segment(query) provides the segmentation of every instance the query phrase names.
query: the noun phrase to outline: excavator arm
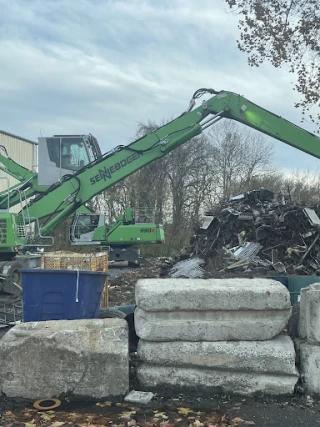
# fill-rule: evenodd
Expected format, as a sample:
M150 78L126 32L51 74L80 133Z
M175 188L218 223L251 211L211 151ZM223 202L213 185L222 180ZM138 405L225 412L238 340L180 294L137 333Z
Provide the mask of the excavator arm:
M246 125L270 136L296 148L320 159L320 138L285 119L255 104L243 97L234 93L225 91L221 91L214 97L210 98L204 106L212 114L218 114L226 118L232 119Z
M38 176L37 172L24 167L19 164L11 158L9 156L7 150L4 146L0 146L0 170L11 176L19 182L13 186L1 192L0 193L0 209L7 209L8 205L11 207L21 202L21 193L24 192L23 198L28 198L33 196L36 194L47 190L50 186L38 186Z
M34 177L37 173L26 168L22 166L9 157L7 150L4 146L0 145L0 169L14 178L20 182L24 182L28 181Z
M186 114L127 146L120 146L110 153L106 154L96 161L90 164L52 190L37 197L20 214L30 218L41 218L55 215L41 229L42 236L48 234L61 222L76 211L78 207L117 182L153 161L162 157L175 148L202 132L198 122L202 119L196 110Z
M34 199L19 215L31 218L48 218L40 230L40 235L47 235L60 223L93 197L146 165L162 157L204 131L222 118L227 118L235 120L316 157L320 158L320 139L311 133L251 102L242 96L226 91L217 92L211 89L199 89L193 96L187 111L172 121L126 146L119 146L111 152L104 155L96 161L89 164L74 175L66 178L63 182ZM194 108L196 100L206 93L215 95L203 102L201 106Z

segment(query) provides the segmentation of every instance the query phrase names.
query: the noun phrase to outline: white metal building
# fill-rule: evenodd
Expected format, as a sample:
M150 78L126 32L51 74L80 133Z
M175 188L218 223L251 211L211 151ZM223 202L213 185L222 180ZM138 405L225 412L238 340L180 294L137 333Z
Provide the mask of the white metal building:
M0 146L4 146L7 150L8 156L18 163L25 167L29 169L35 169L37 162L37 143L33 141L15 135L2 130L0 130ZM8 187L8 182L5 177L9 178L9 187L19 182L2 171L0 171L0 191L5 191ZM19 211L21 206L16 206L18 207L12 209L12 211ZM4 154L3 149L0 153Z

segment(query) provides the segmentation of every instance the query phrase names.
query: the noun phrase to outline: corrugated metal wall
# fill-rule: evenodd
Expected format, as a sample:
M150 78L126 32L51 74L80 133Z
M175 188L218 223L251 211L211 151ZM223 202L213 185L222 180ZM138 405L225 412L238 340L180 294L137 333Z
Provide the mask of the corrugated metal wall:
M31 169L36 166L37 162L37 147L36 143L12 134L0 130L0 145L4 146L7 150L9 157L16 161L16 162L29 169ZM14 179L0 170L0 191L6 190L8 185L6 180L2 179L4 177L9 177L9 187L19 182ZM16 206L16 207L9 210L16 212L20 210L20 206Z

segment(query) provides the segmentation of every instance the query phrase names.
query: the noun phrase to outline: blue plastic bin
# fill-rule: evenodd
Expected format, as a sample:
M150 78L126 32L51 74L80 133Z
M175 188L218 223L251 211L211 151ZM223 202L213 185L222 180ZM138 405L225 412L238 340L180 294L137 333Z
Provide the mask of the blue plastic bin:
M274 276L270 277L270 276L266 278L268 278L279 281L280 282L286 287L288 288L289 278L288 276Z
M31 269L21 269L23 288L23 322L54 320L88 319L97 317L99 313L101 295L108 275L106 272L79 271L73 270L53 270Z

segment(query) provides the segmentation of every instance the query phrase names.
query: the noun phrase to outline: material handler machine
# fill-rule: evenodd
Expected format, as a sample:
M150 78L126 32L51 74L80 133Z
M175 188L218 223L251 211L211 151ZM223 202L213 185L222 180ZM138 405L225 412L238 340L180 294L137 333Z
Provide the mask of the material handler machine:
M52 240L50 233L63 221L75 213L70 232L71 243L75 245L95 245L98 249L112 244L110 229L105 225L103 216L93 213L76 213L95 196L146 165L166 155L224 118L237 121L318 158L320 157L320 140L317 136L270 112L235 93L210 89L199 89L194 94L186 112L168 123L126 146L121 145L101 156L96 144L89 144L87 136L58 136L51 138L39 138L39 172L37 178L31 177L22 186L11 189L0 202L4 204L4 199L13 201L18 200L22 202L22 208L18 214L3 210L0 214L0 258L7 267L3 274L3 290L13 292L16 287L13 283L17 280L17 253L32 247L43 246L38 239ZM123 244L129 246L143 243L140 239L143 234L147 243L163 242L163 231L161 226L156 224L136 224L130 211L119 220L118 232L125 236L125 227L132 223L136 228L137 234L123 240ZM214 95L195 108L196 100L206 94ZM75 139L64 145L63 138ZM60 138L59 143L54 145L54 138ZM120 236L115 234L117 242Z
M39 138L39 176L36 171L25 168L9 157L5 147L0 146L0 170L10 175L20 182L14 186L0 193L0 210L6 210L18 204L23 205L27 204L30 198L53 189L56 185L69 178L78 170L102 156L97 140L91 135L56 135L49 138ZM147 244L162 243L164 239L162 227L153 222L154 214L146 209L139 209L125 208L113 223L107 225L105 215L86 215L94 212L84 204L76 210L74 221L77 225L72 227L73 245L91 244L90 233L96 225L105 226L106 238L104 245L109 252L109 261L127 261L132 265L138 266L140 250L132 244ZM27 257L19 254L20 263L28 261ZM156 230L157 240L153 234L147 233L146 229ZM140 224L146 225L142 228ZM10 264L6 263L5 268Z

